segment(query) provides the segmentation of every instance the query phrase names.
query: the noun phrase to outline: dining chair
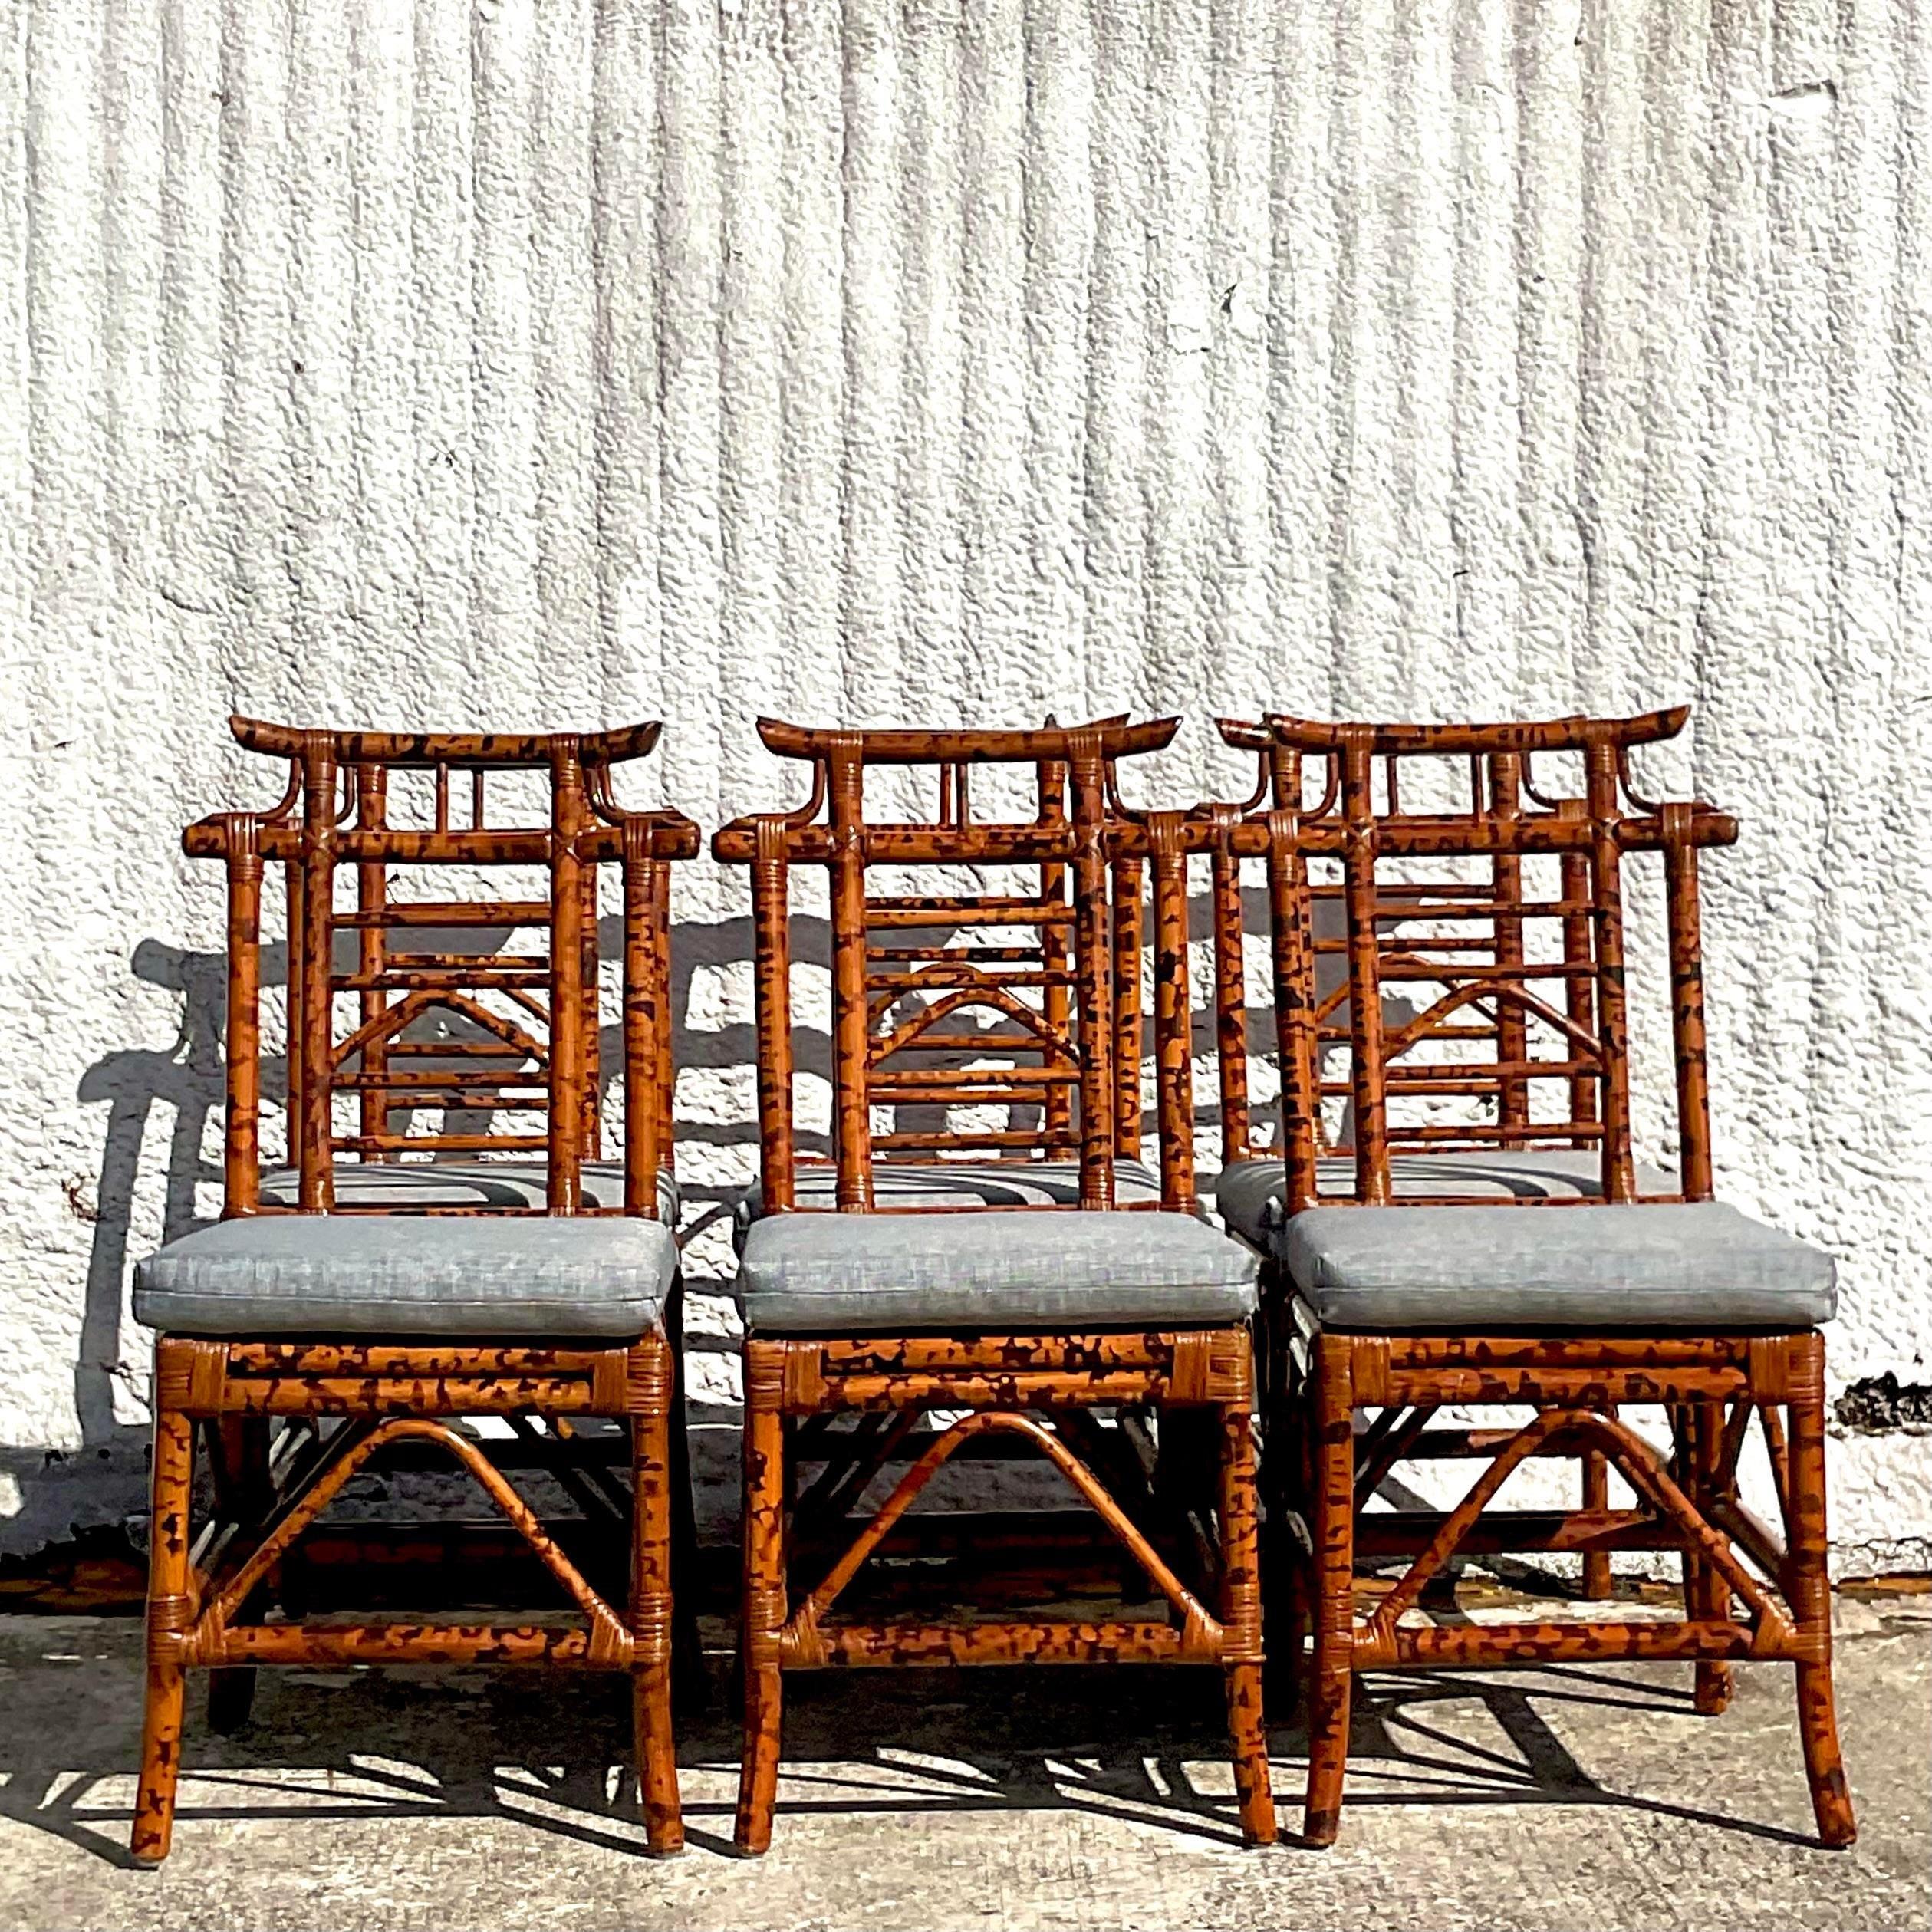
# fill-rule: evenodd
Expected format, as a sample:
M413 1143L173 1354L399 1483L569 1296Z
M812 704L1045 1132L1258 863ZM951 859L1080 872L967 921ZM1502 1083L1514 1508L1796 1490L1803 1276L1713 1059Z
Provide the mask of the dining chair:
M1256 784L1245 802L1197 808L1196 846L1206 854L1219 1128L1219 1170L1209 1186L1223 1224L1266 1256L1279 1237L1289 1194L1278 1091L1256 1104L1251 1035L1278 1045L1277 1022L1290 1008L1274 1000L1264 811L1293 808L1308 822L1333 819L1338 807L1338 772L1324 761L1319 798L1303 798L1299 762L1262 726L1227 722L1223 734L1258 759ZM1450 1102L1468 1122L1483 1117L1507 1134L1444 1135L1440 1118L1426 1141L1393 1131L1389 1186L1396 1201L1601 1199L1594 1081L1573 1070L1568 1102L1579 1132L1544 1120L1529 1129L1529 1081L1516 1071L1527 1055L1529 1015L1512 1000L1498 999L1491 1009L1460 1011L1430 1030L1432 1040L1463 1042L1453 1065L1397 1061L1388 1078L1410 1093ZM1522 960L1526 934L1539 930L1523 856L1512 851L1475 851L1454 867L1454 876L1377 881L1374 941L1400 972L1414 954L1417 933L1432 933L1468 967L1505 973ZM1349 1037L1343 883L1309 870L1298 885L1307 918L1300 940L1315 1058L1345 1052ZM1283 1689L1293 1689L1305 1630L1293 1510L1274 1485L1285 1463L1262 1458L1263 1574L1272 1665ZM1583 854L1572 851L1552 861L1559 909L1541 923L1557 966L1553 997L1573 1020L1589 1024L1591 928ZM1430 815L1443 824L1518 812L1524 802L1522 752L1501 749L1439 762ZM1353 1190L1353 1154L1344 1145L1348 1081L1317 1064L1304 1131L1312 1141L1317 1193L1347 1196ZM1579 1595L1600 1601L1613 1590L1609 1552L1588 1546L1578 1552ZM1608 1466L1601 1451L1585 1446L1578 1454L1583 1506L1605 1506ZM1293 1332L1281 1296L1264 1293L1259 1327L1285 1341ZM1462 1437L1440 1430L1407 1443L1408 1461L1437 1449L1460 1456ZM1379 1443L1358 1486L1366 1498L1390 1475ZM1377 760L1381 785L1400 804L1402 762L1391 755ZM1266 990L1253 997L1251 940L1269 967ZM1264 1339L1257 1364L1265 1407L1272 1355ZM1644 1187L1668 1192L1671 1177L1648 1167ZM1574 811L1580 801L1552 799L1546 808Z
M778 1768L782 1674L829 1666L1139 1661L1217 1666L1225 1676L1241 1832L1249 1843L1275 1837L1261 1706L1250 1331L1256 1258L1195 1211L1190 1148L1163 1125L1158 1172L1140 1165L1143 889L1151 868L1157 986L1187 919L1176 868L1110 813L1106 795L1114 764L1168 743L1175 721L1018 731L818 731L763 720L766 747L811 769L811 794L799 810L736 820L714 837L715 856L751 869L762 1171L743 1231L737 1290L745 1324L744 1742L736 1842L749 1855L769 1848ZM948 1460L1000 1440L1058 1469L1139 1576L1133 1616L987 1614L1002 1556L1026 1564L1071 1541L1019 1525L911 1509ZM824 874L830 927L830 1160L814 1158L799 1112L795 949L794 874ZM1152 1483L1159 1431L1170 1414L1212 1416L1219 1450L1203 1551L1190 1550ZM950 1536L982 1601L903 1614L882 1572L913 1573ZM1155 1002L1155 1061L1187 1051L1185 978ZM891 802L920 778L937 783L938 805L894 816ZM868 1499L897 1456L913 1459L882 1502ZM976 788L1003 792L1006 817L975 811Z
M633 811L617 800L614 769L651 751L660 726L540 736L302 730L235 718L244 748L288 762L288 788L268 811L219 813L188 828L186 851L224 862L228 891L223 1215L138 1265L134 1312L156 1335L147 1676L133 1857L158 1864L170 1842L189 1668L212 1671L212 1715L229 1726L245 1716L255 1667L442 1662L542 1663L629 1674L648 1847L666 1853L682 1845L670 1713L673 1546L681 1514L677 1250L670 1217L667 865L696 851L696 828L676 813ZM466 1472L568 1614L493 1620L468 1600L457 1621L308 1614L316 1572L301 1562L304 1535L358 1472L410 1457ZM621 1159L601 1163L597 877L607 866L621 881ZM280 870L286 907L285 1160L265 1165L264 892L271 867ZM581 1521L547 1520L511 1479L505 1451L463 1420L494 1417L580 1507ZM620 1431L628 1487L587 1450L599 1419ZM211 1467L212 1506L196 1522L197 1450ZM522 896L485 895L474 881L508 875ZM450 801L453 774L469 780L468 823ZM394 884L427 871L427 892L404 897Z
M1736 1658L1794 1664L1805 1759L1820 1838L1842 1845L1855 1832L1833 1718L1825 1487L1822 1327L1836 1309L1832 1258L1714 1199L1698 891L1700 851L1736 841L1736 822L1701 802L1653 802L1634 785L1630 753L1682 729L1680 709L1637 718L1470 726L1315 723L1279 716L1221 727L1229 743L1259 755L1263 775L1232 844L1266 853L1282 1141L1273 1174L1231 1169L1220 1206L1269 1256L1263 1295L1269 1335L1265 1429L1271 1507L1307 1539L1298 1600L1312 1623L1307 1841L1327 1845L1338 1832L1354 1677L1364 1670L1621 1657L1693 1660L1697 1709L1722 1710ZM1575 1615L1539 1624L1430 1623L1423 1598L1457 1555L1674 1551L1682 1565L1684 1616L1662 1622ZM1675 1078L1675 1161L1641 1164L1634 1155L1631 1019L1642 986L1626 950L1626 871L1660 860L1662 968L1651 988ZM1364 1511L1367 1499L1405 1461L1474 1456L1480 1473L1454 1508ZM1585 1489L1578 1509L1496 1509L1497 1491L1527 1460L1583 1459ZM1742 1499L1739 1466L1755 1420L1782 1529L1763 1522ZM1532 1409L1531 1419L1483 1430L1449 1428L1441 1410L1497 1405ZM1364 1616L1354 1605L1357 1561L1407 1565ZM1660 1452L1623 1414L1633 1404L1663 1407L1670 1446ZM1474 762L1475 797L1457 801L1441 769ZM1632 1491L1634 1507L1609 1507L1609 1471Z

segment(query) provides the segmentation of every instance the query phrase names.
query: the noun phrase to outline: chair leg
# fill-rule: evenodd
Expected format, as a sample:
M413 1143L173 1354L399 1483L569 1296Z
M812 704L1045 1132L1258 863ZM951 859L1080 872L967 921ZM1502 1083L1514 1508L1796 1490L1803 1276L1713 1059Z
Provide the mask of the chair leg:
M1818 1835L1827 1847L1845 1848L1855 1841L1856 1825L1838 1742L1831 1663L1832 1648L1822 1338L1807 1336L1802 1376L1795 1374L1789 1416L1788 1541L1790 1579L1787 1593L1804 1637L1815 1651L1817 1660L1798 1664L1796 1689L1801 1739Z
M1586 1451L1582 1458L1582 1507L1588 1511L1608 1509L1608 1462L1600 1452ZM1581 1595L1585 1601L1604 1601L1611 1595L1612 1586L1610 1557L1605 1551L1587 1551L1582 1559Z
M647 1851L653 1856L672 1856L684 1849L672 1713L671 1670L667 1658L639 1666L632 1672L634 1747L644 1812Z
M1713 1493L1719 1447L1720 1410L1707 1401L1687 1404L1682 1413L1684 1487L1700 1514L1707 1510ZM1683 1585L1687 1618L1700 1620L1717 1620L1730 1614L1730 1590L1712 1565L1687 1552L1683 1559ZM1720 1715L1728 1707L1733 1689L1732 1665L1722 1660L1704 1660L1694 1665L1693 1707L1699 1715Z
M1802 1742L1818 1832L1822 1844L1834 1848L1847 1848L1855 1841L1857 1830L1838 1737L1833 1681L1830 1664L1827 1662L1798 1665L1796 1687Z
M220 1453L216 1460L217 1512L238 1522L245 1531L258 1530L272 1509L275 1497L270 1470L270 1423L267 1417L228 1417L218 1423ZM229 1736L242 1730L249 1721L258 1674L249 1667L232 1667L210 1670L206 1714L211 1732ZM252 1601L242 1613L252 1619L258 1610L258 1601Z
M672 1349L660 1338L640 1344L632 1357L638 1406L631 1419L634 1508L630 1624L637 1647L632 1677L634 1745L650 1852L668 1856L683 1848L671 1697L674 1610L672 1532L674 1502L670 1451L671 1407L676 1392Z
M142 1865L159 1865L169 1851L179 1771L185 1697L185 1670L168 1653L171 1640L189 1625L193 1614L189 1595L190 1516L193 1456L193 1424L179 1411L156 1409L153 1448L150 1575L146 1606L147 1664L139 1788L130 1843L132 1857Z
M740 1651L744 1696L744 1733L734 1844L741 1855L760 1856L769 1848L772 1834L780 1740L782 1685L778 1646L786 1613L784 1560L785 1456L778 1378L759 1375L757 1343L746 1345L742 1545L743 1591Z
M1262 1632L1258 1568L1259 1554L1256 1489L1256 1458L1251 1417L1246 1404L1226 1407L1221 1413L1219 1511L1222 1561L1219 1614L1229 1647L1246 1654L1225 1667L1235 1779L1243 1838L1249 1845L1270 1845L1277 1841L1278 1828L1270 1780L1260 1651Z
M672 1674L674 1697L680 1707L692 1712L702 1710L708 1700L709 1689L696 1611L699 1557L690 1454L682 1321L682 1279L676 1285L666 1312L672 1350L673 1382L670 1423L670 1455L673 1572L676 1581L673 1606Z
M1282 1717L1292 1714L1299 1701L1298 1680L1305 1627L1301 1575L1304 1558L1290 1520L1296 1513L1306 1519L1298 1411L1285 1351L1264 1316L1260 1331L1259 1391L1263 1427L1259 1485L1266 1514L1262 1538L1262 1601L1270 1706Z
M1338 1833L1349 1737L1353 1670L1353 1589L1354 1460L1352 1381L1348 1339L1323 1334L1315 1342L1313 1502L1315 1558L1314 1652L1308 1686L1308 1774L1303 1841L1312 1848L1331 1845Z

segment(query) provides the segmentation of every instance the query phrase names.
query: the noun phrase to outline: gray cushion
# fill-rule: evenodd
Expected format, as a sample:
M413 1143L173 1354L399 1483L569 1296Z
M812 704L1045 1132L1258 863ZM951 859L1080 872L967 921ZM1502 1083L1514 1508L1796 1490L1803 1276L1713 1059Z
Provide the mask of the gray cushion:
M543 1207L546 1205L548 1169L544 1161L440 1159L389 1163L338 1160L334 1170L336 1202L341 1206ZM621 1210L624 1204L624 1169L620 1162L584 1161L580 1169L582 1193L587 1206ZM298 1200L298 1175L294 1168L264 1169L260 1177L260 1199L266 1206L295 1207ZM659 1216L675 1228L682 1203L676 1180L670 1170L660 1170L657 1177Z
M1472 1328L1684 1328L1707 1332L1731 1328L1799 1329L1831 1320L1835 1311L1835 1266L1830 1256L1720 1203L1553 1206L1317 1207L1291 1218L1282 1238L1282 1256L1296 1289L1325 1326L1374 1331L1450 1332Z
M1080 1166L1077 1160L1038 1162L880 1162L874 1167L874 1199L878 1206L957 1208L1077 1205L1079 1198ZM835 1202L836 1168L830 1164L801 1165L795 1170L795 1202L800 1209L832 1208ZM1122 1160L1114 1163L1116 1203L1159 1201L1162 1194L1160 1177L1139 1160ZM755 1187L745 1198L743 1219L756 1219L764 1213L761 1193Z
M661 1222L619 1217L483 1216L453 1218L279 1214L232 1219L186 1235L139 1263L133 1310L140 1321L166 1332L216 1335L510 1337L636 1338L655 1327L678 1265L675 1238Z
M1600 1156L1591 1149L1550 1148L1512 1150L1451 1150L1437 1154L1406 1153L1391 1156L1391 1180L1397 1200L1423 1195L1474 1199L1581 1199L1599 1193ZM1271 1252L1278 1248L1286 1192L1285 1167L1279 1156L1233 1163L1213 1180L1200 1183L1229 1229ZM1352 1191L1356 1175L1351 1156L1326 1156L1317 1163L1317 1188L1325 1195L1345 1196ZM1678 1189L1677 1176L1667 1170L1642 1165L1637 1172L1639 1191L1667 1194Z
M1223 1325L1241 1321L1253 1311L1258 1261L1253 1252L1193 1216L1161 1212L992 1211L874 1215L801 1211L759 1219L745 1236L736 1290L748 1328L764 1333L891 1333L921 1328L1034 1331L1140 1324Z

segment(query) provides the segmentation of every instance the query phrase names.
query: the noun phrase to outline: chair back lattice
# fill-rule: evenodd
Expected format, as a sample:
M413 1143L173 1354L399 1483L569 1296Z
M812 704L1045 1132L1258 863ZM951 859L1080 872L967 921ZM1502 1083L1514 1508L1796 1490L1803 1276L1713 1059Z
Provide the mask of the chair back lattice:
M1688 716L1682 708L1634 718L1472 726L1331 725L1270 715L1258 723L1222 722L1226 741L1259 755L1261 777L1215 883L1217 959L1240 943L1239 852L1267 855L1275 1025L1290 1212L1326 1198L1375 1203L1392 1200L1391 1157L1469 1149L1589 1148L1598 1153L1598 1197L1614 1203L1638 1198L1631 1138L1623 869L1627 854L1661 853L1670 980L1682 1193L1667 1198L1708 1199L1711 1181L1697 885L1698 850L1736 840L1736 823L1703 803L1649 801L1631 785L1630 750L1676 735ZM1318 1160L1338 1149L1353 1157L1348 1193L1324 1195ZM1217 971L1224 1038L1242 1023L1236 976ZM1253 1153L1244 1090L1235 1112L1243 1155ZM1563 792L1565 771L1581 772L1579 792ZM1402 1189L1404 1203L1448 1199Z
M656 1174L672 1154L668 862L696 852L696 828L677 813L628 811L613 795L613 768L650 753L658 724L584 734L400 734L292 729L236 716L231 726L243 747L289 762L283 798L265 813L219 813L188 828L185 850L226 861L229 892L225 1212L277 1212L261 1195L262 916L264 876L280 867L287 915L288 1163L296 1170L296 1211L400 1211L336 1203L338 1161L397 1166L426 1158L541 1164L546 1177L542 1206L423 1207L420 1213L591 1213L584 1198L581 1165L601 1156L602 1135L597 869L611 864L621 874L624 1213L657 1216ZM538 775L546 801L504 815L500 779L513 772ZM488 879L506 867L538 882L521 897L462 891L467 875ZM398 896L396 883L426 867L436 868L436 897ZM403 773L419 774L420 811L401 809ZM443 1117L426 1132L411 1124L425 1110ZM468 796L453 808L453 782L461 774Z
M746 817L722 828L713 843L717 857L752 868L764 1201L774 1211L796 1205L792 1000L792 872L803 866L826 872L831 937L832 1137L838 1207L846 1211L922 1211L878 1199L873 1180L877 1163L1078 1163L1081 1208L1114 1206L1115 1161L1140 1154L1144 908L1141 858L1114 849L1108 798L1115 762L1167 744L1178 722L1108 719L1083 727L996 731L817 730L765 719L758 729L769 749L812 766L811 795L796 812ZM884 767L910 768L936 785L934 806L920 818L887 818L874 803ZM1031 795L1031 811L1001 820L975 818L974 775L988 767L1009 767L1005 789ZM1192 1201L1191 1165L1170 1174L1163 1157L1163 1194Z

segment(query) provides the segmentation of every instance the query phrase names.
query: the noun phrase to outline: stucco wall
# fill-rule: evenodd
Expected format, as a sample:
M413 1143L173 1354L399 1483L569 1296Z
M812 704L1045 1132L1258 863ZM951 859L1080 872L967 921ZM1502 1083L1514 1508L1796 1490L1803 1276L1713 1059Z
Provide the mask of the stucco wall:
M537 726L664 716L663 790L706 823L778 797L751 718L946 721L1175 706L1191 720L1160 778L1173 801L1230 781L1206 719L1256 705L1432 716L1697 703L1693 734L1651 769L1739 812L1746 838L1708 877L1718 1138L1726 1191L1841 1258L1833 1377L1930 1380L1932 1160L1932 687L1927 435L1932 12L1859 0L1056 0L664 6L640 0L11 0L0 12L0 963L1 1540L17 1545L128 1504L138 1473L144 1368L123 1291L127 1258L202 1206L217 1094L219 883L178 856L183 819L265 792L224 733L231 706L296 720ZM749 1167L742 899L707 861L683 874L686 1170L714 1186ZM1836 1522L1847 1564L1928 1562L1932 1476L1922 1436L1838 1436ZM732 1367L720 1335L699 1385L722 1400Z

